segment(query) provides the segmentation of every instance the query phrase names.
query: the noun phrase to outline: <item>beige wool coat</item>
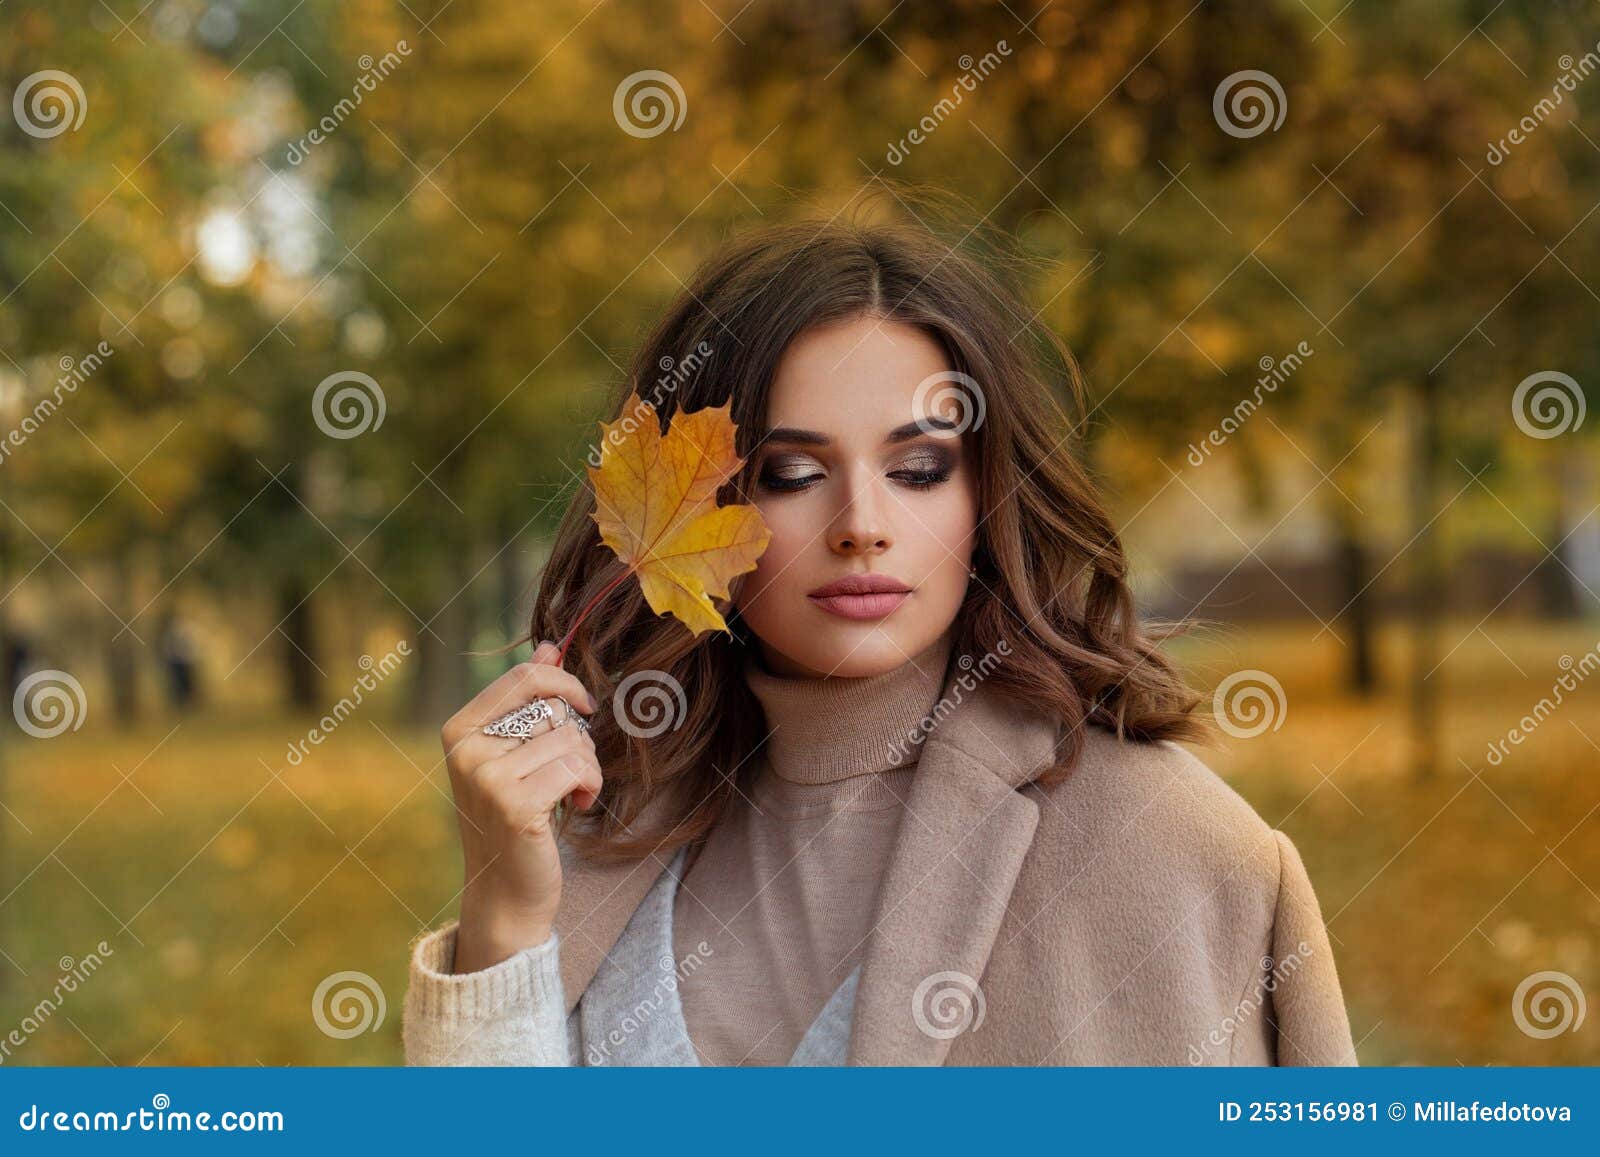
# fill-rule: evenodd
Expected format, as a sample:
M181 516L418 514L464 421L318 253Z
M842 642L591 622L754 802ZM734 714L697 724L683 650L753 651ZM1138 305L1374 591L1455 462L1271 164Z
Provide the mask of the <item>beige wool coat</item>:
M1056 724L1006 703L979 684L974 691L950 686L946 699L960 704L925 739L862 963L847 1060L854 1065L1354 1065L1356 1060L1346 1009L1319 903L1296 848L1200 760L1176 744L1134 744L1092 727L1081 762L1063 783L1043 789L1033 780L1052 761ZM570 1013L670 856L622 865L595 865L564 854L566 874L557 918L566 1009Z

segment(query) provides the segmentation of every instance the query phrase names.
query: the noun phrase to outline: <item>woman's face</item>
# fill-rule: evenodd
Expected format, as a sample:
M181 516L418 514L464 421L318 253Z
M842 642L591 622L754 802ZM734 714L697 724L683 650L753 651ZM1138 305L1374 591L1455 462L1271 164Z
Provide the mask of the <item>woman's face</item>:
M866 677L891 670L936 641L952 624L965 596L979 515L975 468L963 444L960 404L947 381L917 388L928 379L952 368L939 344L922 330L897 322L863 318L807 331L792 343L779 364L766 415L767 436L755 452L755 501L771 531L771 542L735 596L740 615L759 641L767 668L784 675ZM869 577L888 589L881 593L828 595L828 584Z

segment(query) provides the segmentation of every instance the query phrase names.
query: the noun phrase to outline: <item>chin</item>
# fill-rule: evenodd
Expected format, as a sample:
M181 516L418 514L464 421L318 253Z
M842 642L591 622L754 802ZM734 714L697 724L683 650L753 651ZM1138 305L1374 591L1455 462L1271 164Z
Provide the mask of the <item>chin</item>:
M817 675L847 678L864 678L888 672L901 666L921 649L919 645L882 622L852 623L824 614L828 621L817 625L802 638L772 645L793 663Z

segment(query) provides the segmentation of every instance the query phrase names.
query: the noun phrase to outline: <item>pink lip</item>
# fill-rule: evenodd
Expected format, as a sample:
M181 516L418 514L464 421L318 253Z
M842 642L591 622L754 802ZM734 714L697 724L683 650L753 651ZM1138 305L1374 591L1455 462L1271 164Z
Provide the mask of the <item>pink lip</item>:
M843 594L827 596L810 596L816 605L840 617L856 620L868 620L882 618L896 610L911 592L900 591L863 594Z
M855 620L869 620L883 618L898 608L912 592L907 585L891 576L880 574L851 574L832 581L810 592L808 596L819 607L840 617Z

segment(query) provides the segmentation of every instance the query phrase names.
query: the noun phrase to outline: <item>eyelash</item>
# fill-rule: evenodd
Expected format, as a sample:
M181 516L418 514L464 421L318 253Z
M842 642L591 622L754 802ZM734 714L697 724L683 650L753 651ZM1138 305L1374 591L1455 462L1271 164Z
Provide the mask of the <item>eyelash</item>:
M905 485L918 490L926 489L947 482L952 472L946 467L926 470L903 470L892 472L890 476L901 480ZM793 493L807 488L820 476L815 474L796 478L781 478L765 474L760 480L762 486L771 491L782 493Z
M916 489L925 489L949 480L950 472L946 467L932 470L909 470L896 472L890 476L903 478L907 484Z

